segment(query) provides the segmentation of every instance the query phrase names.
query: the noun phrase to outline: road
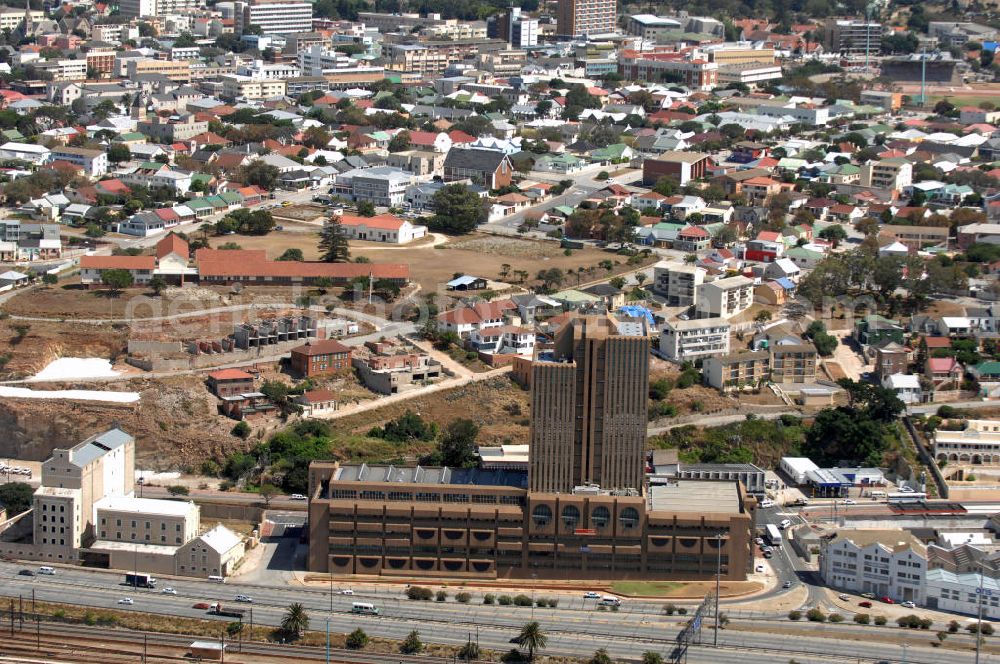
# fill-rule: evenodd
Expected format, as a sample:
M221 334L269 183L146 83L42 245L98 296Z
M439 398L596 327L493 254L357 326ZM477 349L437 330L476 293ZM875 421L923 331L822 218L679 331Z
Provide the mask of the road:
M331 631L348 632L360 626L370 635L402 640L412 629L418 629L424 641L455 645L463 644L470 634L478 634L481 646L502 651L510 649L510 640L526 621L538 620L550 638L545 654L586 655L602 646L615 657L638 658L645 650L669 651L685 617L661 615L659 602L628 601L620 612L594 611L594 600L574 599L554 609L531 609L482 605L478 592L468 606L454 602L414 602L405 599L399 586L378 592L359 591L353 596L331 594L328 590L296 587L264 587L233 582L222 585L191 579L161 580L160 585L173 587L179 593L174 596L147 589L135 589L122 585L122 574L79 568L60 568L55 576L21 577L16 572L25 566L0 562L0 595L34 597L40 600L195 618L213 618L192 605L198 602L219 601L231 603L237 593L254 597L253 605L242 605L253 625L278 625L287 605L298 601L306 607L314 629L321 628L329 617ZM720 644L726 647L724 659L716 652L697 647L690 654L689 661L768 661L753 649L768 649L774 662L774 652L813 653L839 661L853 658L899 660L900 647L871 637L906 634L905 630L847 625L822 626L784 621L777 623L777 616L762 620L733 619L729 628L720 632ZM932 650L926 637L909 649L910 662L933 664L972 661L958 652ZM361 600L373 603L384 611L382 616L361 616L350 613L352 602ZM765 627L780 625L781 634L754 632ZM124 607L116 602L125 596L135 599L134 607ZM961 644L967 635L951 635L949 641ZM712 639L708 629L703 639Z

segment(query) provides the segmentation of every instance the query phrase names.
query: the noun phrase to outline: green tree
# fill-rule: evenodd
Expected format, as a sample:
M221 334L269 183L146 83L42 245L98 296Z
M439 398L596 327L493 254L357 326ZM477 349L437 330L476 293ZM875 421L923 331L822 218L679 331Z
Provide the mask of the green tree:
M57 284L59 280L57 275L45 273L42 277L42 283L48 286Z
M663 660L662 656L658 653L654 651L645 651L642 656L642 664L663 664Z
M300 603L295 602L288 606L280 624L281 629L285 634L297 639L308 629L310 620L304 606Z
M478 643L469 638L467 642L458 652L458 657L467 661L480 660L481 651Z
M472 467L475 463L475 448L479 427L471 420L460 418L449 423L440 442L440 448L443 465L455 467Z
M419 632L416 630L411 630L400 646L400 651L404 654L410 655L418 653L423 649L423 645L419 637Z
M265 509L268 508L273 498L281 493L279 488L269 483L265 483L259 487L258 492L262 500L264 501Z
M376 209L373 203L369 201L359 201L356 206L359 215L365 217L374 217L376 213Z
M354 650L360 650L365 648L369 642L369 637L361 628L357 628L347 635L345 642L346 648Z
M104 270L101 275L102 283L107 286L112 296L117 297L125 289L132 286L134 282L134 278L128 270L120 269Z
M411 145L410 133L406 129L396 134L389 142L387 148L390 153L402 152L410 149Z
M330 263L337 262L348 262L350 258L350 247L344 230L338 216L333 216L326 224L320 234L319 248L322 261Z
M149 286L157 296L161 295L168 285L166 281L162 276L156 275L149 282Z
M25 511L31 507L34 489L29 484L21 482L10 482L5 484L0 484L0 506L6 509L8 518L12 517Z
M235 425L231 431L231 434L238 437L242 439L246 439L248 437L252 430L249 424L246 421L242 420Z
M255 160L246 166L242 167L237 175L237 179L248 185L255 185L267 190L273 189L280 175L279 169L260 160Z
M528 659L532 660L536 651L543 650L547 644L547 637L541 628L539 623L535 621L531 621L523 626L515 641L523 648L527 648L528 652Z
M431 220L431 225L437 230L457 234L464 234L472 231L481 223L486 222L486 209L480 197L465 185L458 183L454 183L445 186L434 194L431 203L434 214Z
M117 164L129 161L131 158L131 153L129 147L124 144L112 144L106 152L108 160L112 163Z
M297 248L288 248L277 259L277 261L304 261L304 255L301 249Z
M590 660L589 659L590 664L612 664L613 661L605 648L599 648L594 654Z
M834 224L825 228L819 233L819 237L831 241L835 247L847 238L847 233L840 224Z

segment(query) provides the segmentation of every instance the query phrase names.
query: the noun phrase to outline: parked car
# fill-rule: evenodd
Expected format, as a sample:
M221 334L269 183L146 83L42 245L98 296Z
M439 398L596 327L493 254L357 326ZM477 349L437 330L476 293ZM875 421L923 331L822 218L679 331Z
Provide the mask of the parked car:
M911 608L909 609L915 608L915 606L914 602L910 601L905 601L900 603L900 606L907 608Z
M351 589L343 589L339 591L339 594L344 595L354 595L354 591Z
M177 591L171 587L166 587L161 590L161 594L176 595L177 595Z
M584 594L584 599L600 599L601 595L598 593L594 591L589 591Z
M887 596L883 596L880 601L887 604L895 604L894 600L891 598Z
M32 570L28 569L22 569L17 573L21 576L31 577L35 577L36 573Z
M852 499L845 499L843 502L844 505L855 505L856 501Z
M773 557L773 555L771 551L766 551L763 553L763 557L767 559L769 559Z
M235 601L239 602L248 603L253 603L253 599L249 596L243 594L239 594L235 597Z
M792 584L792 582L790 581L786 581L782 584L782 588L785 589L791 588Z
M765 566L762 564L757 564L755 570L758 573L764 573L765 571Z
M127 605L134 605L134 601L131 597L126 597L119 600L118 599L118 604Z
M290 495L290 499L296 501L301 501L306 500L306 496L305 495L296 493L297 494L292 494Z
M758 546L762 546L764 542L762 537L756 537L754 541Z
M842 593L838 595L838 598L843 601L848 601L850 600L850 596L846 594Z
M861 594L861 597L869 599L875 599L875 595L873 593L867 592Z
M863 601L859 603L859 606L863 608L871 608L872 606L872 602L868 601Z
M903 493L913 493L914 491L915 490L911 487L907 486L899 486L898 490Z

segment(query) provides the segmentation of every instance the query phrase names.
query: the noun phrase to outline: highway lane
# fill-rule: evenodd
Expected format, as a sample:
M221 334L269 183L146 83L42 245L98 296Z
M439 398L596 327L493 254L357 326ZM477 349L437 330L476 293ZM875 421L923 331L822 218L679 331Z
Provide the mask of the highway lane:
M60 569L55 577L15 577L17 566L4 564L0 577L0 594L30 596L34 587L37 599L195 618L212 618L203 611L191 607L197 601L220 601L247 609L247 622L251 605L238 605L231 599L243 592L254 596L253 615L254 624L278 625L287 604L298 600L307 607L314 629L320 628L329 616L333 631L346 632L360 626L372 635L401 639L412 629L418 629L425 640L449 644L463 644L470 634L478 633L482 646L502 650L510 647L509 640L532 615L531 609L417 602L378 598L385 615L379 617L351 615L349 606L359 596L333 596L334 613L329 613L330 596L315 591L301 590L252 589L234 584L216 585L201 581L166 581L178 590L179 596L162 595L158 590L133 589L117 583L121 576L101 575L88 570ZM549 634L552 653L585 654L599 647L606 647L618 656L638 657L647 649L663 650L670 648L684 618L561 608L535 610L533 616ZM832 652L847 654L852 639L857 639L858 653L874 653L891 660L894 645L870 643L872 629L849 626L825 626L830 638L809 637L795 633L816 630L818 626L801 623L783 623L787 635L760 634L733 629L721 631L721 643L741 648L769 648L804 649L806 643L817 653ZM910 658L914 662L965 661L960 659ZM123 597L132 597L137 602L132 608L116 604ZM754 627L750 621L734 621L733 626ZM218 618L225 623L231 618Z

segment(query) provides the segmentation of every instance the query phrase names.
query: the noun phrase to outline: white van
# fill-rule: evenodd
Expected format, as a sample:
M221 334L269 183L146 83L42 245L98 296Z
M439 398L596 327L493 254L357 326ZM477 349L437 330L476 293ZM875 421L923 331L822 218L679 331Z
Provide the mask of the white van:
M210 582L219 583L225 583L225 578L222 576L216 575L212 575L208 577L208 581Z
M600 600L599 605L610 606L621 606L622 602L619 598L611 596L605 596Z
M789 519L783 519L779 524L779 529L783 530L789 527L792 523Z
M352 605L352 613L374 615L379 615L381 610L370 603L358 602L354 602Z
M884 499L887 497L887 493L884 491L871 491L871 499Z
M48 575L55 575L56 571L53 567L47 566L42 566L38 569L39 574Z
M774 506L775 504L773 500L769 499L763 499L759 505L763 508L770 508Z

